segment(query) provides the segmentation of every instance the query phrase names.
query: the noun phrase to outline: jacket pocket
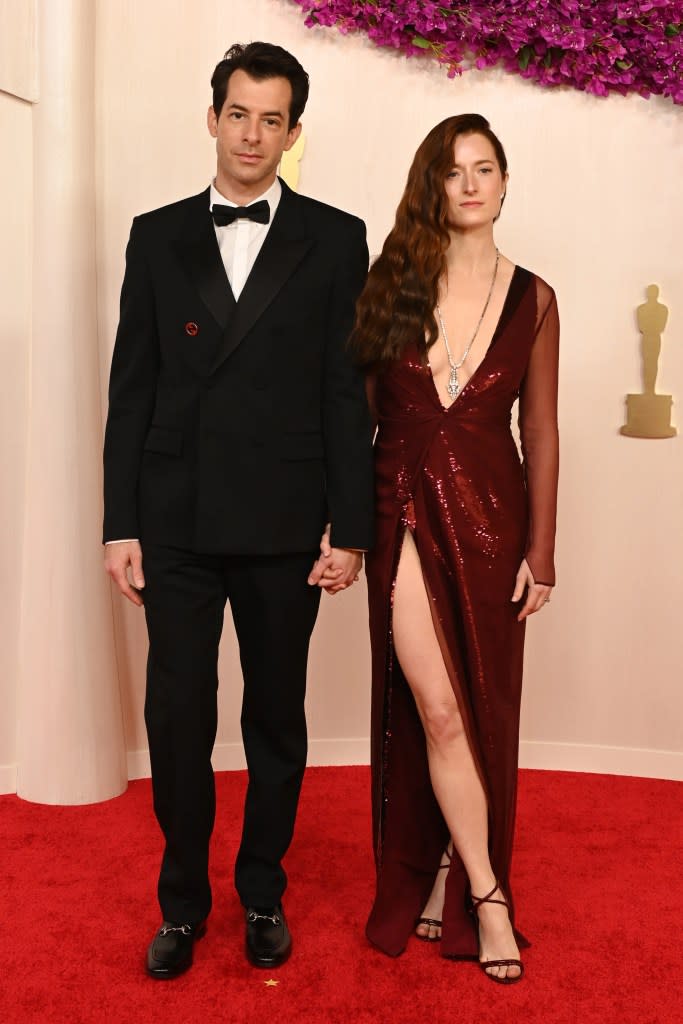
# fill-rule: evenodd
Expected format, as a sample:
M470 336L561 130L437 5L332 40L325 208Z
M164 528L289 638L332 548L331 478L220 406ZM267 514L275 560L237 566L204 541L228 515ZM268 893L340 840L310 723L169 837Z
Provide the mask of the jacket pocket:
M182 453L183 445L183 435L182 431L158 426L152 426L149 430L144 445L144 451L179 457Z

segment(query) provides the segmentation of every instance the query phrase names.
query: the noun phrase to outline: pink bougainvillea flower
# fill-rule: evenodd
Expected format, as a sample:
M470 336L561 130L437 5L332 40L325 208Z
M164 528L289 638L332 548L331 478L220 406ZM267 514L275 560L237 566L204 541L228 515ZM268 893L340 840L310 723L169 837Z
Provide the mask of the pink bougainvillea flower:
M605 97L611 92L663 95L683 104L683 0L595 0L591 3L574 0L484 0L440 0L292 0L305 11L307 27L334 27L345 33L362 30L377 45L400 50L408 56L429 55L446 66L450 78L471 66L481 70L497 65L546 86L564 85Z

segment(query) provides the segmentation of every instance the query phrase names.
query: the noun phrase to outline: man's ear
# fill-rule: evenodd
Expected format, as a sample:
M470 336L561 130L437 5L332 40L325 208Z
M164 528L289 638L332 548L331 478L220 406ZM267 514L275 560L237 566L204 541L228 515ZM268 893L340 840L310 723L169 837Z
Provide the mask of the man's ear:
M284 147L284 151L289 151L296 142L301 134L302 128L301 122L298 122L293 128L289 130L286 143Z
M217 122L218 120L213 106L209 106L207 113L207 124L210 135L215 139L217 136Z

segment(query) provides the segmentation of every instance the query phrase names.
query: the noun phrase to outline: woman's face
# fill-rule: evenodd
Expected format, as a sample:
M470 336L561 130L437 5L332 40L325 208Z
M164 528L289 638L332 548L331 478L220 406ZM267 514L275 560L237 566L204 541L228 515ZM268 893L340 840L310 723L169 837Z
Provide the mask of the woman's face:
M503 175L491 143L484 135L472 133L457 137L454 144L453 165L445 180L445 190L449 205L449 219L453 229L465 231L475 229L491 223L498 216L507 181L507 174Z

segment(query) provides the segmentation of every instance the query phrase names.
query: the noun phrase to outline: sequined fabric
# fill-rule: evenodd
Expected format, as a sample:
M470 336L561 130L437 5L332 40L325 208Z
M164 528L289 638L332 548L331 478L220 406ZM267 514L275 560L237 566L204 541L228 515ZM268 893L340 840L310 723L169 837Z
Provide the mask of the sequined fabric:
M448 834L430 786L423 729L393 649L391 607L401 545L406 529L413 533L432 607L435 628L489 802L491 860L500 881L510 894L510 864L514 826L524 630L511 599L517 571L525 554L538 581L554 583L553 555L557 474L556 419L558 322L553 290L531 273L516 267L496 331L483 362L450 408L442 406L430 371L415 349L407 349L402 359L378 375L374 391L379 430L375 446L377 541L367 565L373 664L372 727L373 815L378 890L367 928L368 939L392 956L401 953L427 900ZM464 868L455 854L447 880L441 947L444 956L476 957L478 937L466 909L467 889ZM519 396L523 462L510 430L512 406Z

